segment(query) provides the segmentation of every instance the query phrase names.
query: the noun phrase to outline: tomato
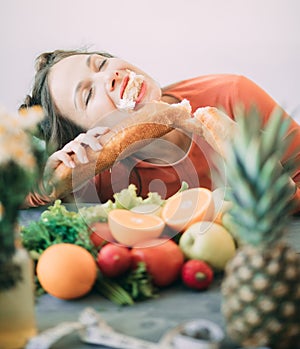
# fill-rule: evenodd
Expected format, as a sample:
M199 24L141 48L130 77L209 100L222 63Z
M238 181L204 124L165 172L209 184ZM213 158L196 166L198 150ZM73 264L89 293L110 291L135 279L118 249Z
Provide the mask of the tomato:
M114 243L108 243L102 247L98 253L97 258L97 263L103 275L109 277L113 278L121 275L126 272L130 268L131 264L131 256L130 252L128 248L123 246L112 244Z
M135 245L131 250L132 260L132 264L134 268L140 260L146 264L147 271L151 276L154 284L159 287L165 287L171 284L177 280L181 272L181 269L184 262L184 256L180 248L174 241L169 239L160 238L158 239L154 239L143 244Z

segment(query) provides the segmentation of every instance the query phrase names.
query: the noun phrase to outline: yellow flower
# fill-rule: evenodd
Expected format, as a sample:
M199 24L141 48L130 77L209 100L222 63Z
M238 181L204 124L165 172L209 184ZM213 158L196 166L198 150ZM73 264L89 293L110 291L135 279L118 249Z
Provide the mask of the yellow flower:
M2 107L0 107L0 135L4 132L8 132L13 133L20 129L25 130L30 130L38 124L43 118L44 114L42 108L39 106L35 106L30 108L21 110L17 115L9 113Z
M11 160L18 162L18 159L22 156L27 152L31 153L30 152L30 147L28 143L28 139L24 131L14 132L17 130L15 129L10 133L8 129L6 133L0 135L0 164L4 164Z
M11 160L15 162L21 166L32 170L35 165L35 159L31 152L30 136L24 131L32 129L38 122L42 120L43 112L41 107L33 107L25 111L20 112L17 116L8 113L2 109L0 109L0 165L3 165Z
M34 106L30 108L25 110L23 109L19 112L19 116L20 116L18 120L20 124L21 128L30 130L31 129L36 126L36 124L42 120L44 116L43 110L42 107L38 106Z

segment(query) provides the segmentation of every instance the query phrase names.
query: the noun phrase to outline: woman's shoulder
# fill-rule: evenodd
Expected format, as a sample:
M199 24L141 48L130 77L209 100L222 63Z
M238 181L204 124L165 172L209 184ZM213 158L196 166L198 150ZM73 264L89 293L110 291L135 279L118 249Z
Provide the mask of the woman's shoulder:
M237 87L243 79L243 76L234 74L211 74L191 78L174 83L163 88L162 91L163 96L171 96L179 101L183 99L189 99L193 109L207 105L214 106L224 105L224 98L227 100L234 96Z
M234 84L244 78L242 75L234 74L209 74L207 75L202 75L181 80L174 83L168 85L162 88L163 92L167 94L169 91L178 90L176 89L194 88L202 85L211 86L217 86Z

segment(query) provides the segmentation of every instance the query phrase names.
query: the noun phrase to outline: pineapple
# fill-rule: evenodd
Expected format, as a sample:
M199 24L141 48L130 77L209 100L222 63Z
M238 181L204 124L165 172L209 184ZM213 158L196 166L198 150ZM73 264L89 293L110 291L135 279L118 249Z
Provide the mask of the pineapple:
M221 288L222 296L222 312L225 320L227 333L237 344L249 347L268 346L274 349L280 348L293 349L300 348L300 255L295 252L284 239L286 230L294 205L292 198L295 190L295 186L288 175L294 170L293 160L284 164L280 162L293 136L284 137L287 132L288 122L282 118L282 112L278 110L274 111L264 129L258 112L254 108L248 113L241 112L237 120L239 131L238 135L227 148L226 166L229 191L228 198L232 203L232 208L223 216L223 223L232 233L235 237L239 246L238 250L234 258L227 264Z

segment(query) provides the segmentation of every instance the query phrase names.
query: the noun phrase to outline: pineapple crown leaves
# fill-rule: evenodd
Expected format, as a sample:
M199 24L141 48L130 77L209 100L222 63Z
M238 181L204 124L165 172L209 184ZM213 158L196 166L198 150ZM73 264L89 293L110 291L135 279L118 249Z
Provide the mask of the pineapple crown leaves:
M287 135L290 120L283 118L283 111L278 108L273 111L264 128L262 118L256 108L252 107L246 114L245 109L239 108L236 117L238 128L236 136L228 146L226 154L227 181L229 186L228 198L233 204L228 214L232 223L233 234L242 242L258 246L268 244L277 240L282 236L283 227L287 224L290 214L294 207L293 196L295 192L295 186L289 175L296 169L298 161L296 155L284 165L281 161L293 138L293 134Z

